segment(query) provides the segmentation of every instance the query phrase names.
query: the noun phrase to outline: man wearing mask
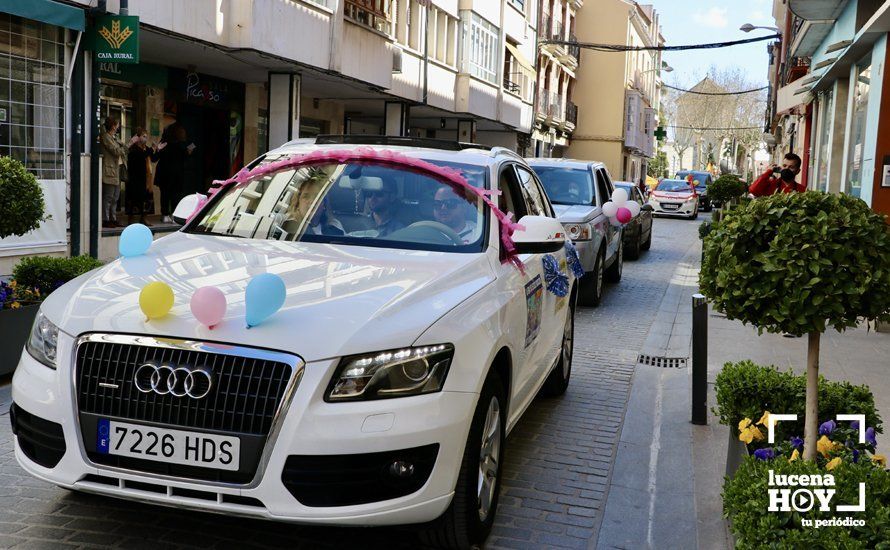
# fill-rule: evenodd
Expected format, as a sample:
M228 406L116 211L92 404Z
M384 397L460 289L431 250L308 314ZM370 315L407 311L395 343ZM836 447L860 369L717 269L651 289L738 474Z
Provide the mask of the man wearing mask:
M795 180L801 169L802 162L799 156L793 153L790 153L785 156L781 167L774 165L765 173L760 176L749 188L749 192L756 197L768 196L773 194L780 193L802 192L806 191L806 184L798 183ZM779 177L774 176L777 172Z

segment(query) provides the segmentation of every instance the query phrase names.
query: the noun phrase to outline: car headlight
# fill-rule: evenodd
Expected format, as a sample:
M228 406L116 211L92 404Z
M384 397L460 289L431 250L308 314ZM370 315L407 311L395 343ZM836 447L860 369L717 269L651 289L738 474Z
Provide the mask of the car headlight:
M32 328L30 336L26 344L27 351L38 361L48 367L55 369L56 365L58 335L59 331L58 327L48 320L48 319L42 312L38 312Z
M563 226L571 240L576 241L583 241L591 239L591 228L589 224L567 224Z
M346 357L342 359L332 380L325 399L330 402L364 400L400 397L436 392L442 389L454 352L453 346L449 344L408 348Z

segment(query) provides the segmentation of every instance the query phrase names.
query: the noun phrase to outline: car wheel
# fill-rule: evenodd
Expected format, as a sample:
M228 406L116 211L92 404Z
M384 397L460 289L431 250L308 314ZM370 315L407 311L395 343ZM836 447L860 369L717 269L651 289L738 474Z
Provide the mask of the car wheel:
M567 389L570 381L573 354L574 332L574 320L575 308L573 304L568 307L568 317L564 328L564 332L562 340L560 357L555 367L548 377L543 387L543 395L550 397L557 397L563 395Z
M637 235L632 240L632 244L628 247L627 256L628 260L635 260L639 259L641 247L642 233L642 227L640 227Z
M606 280L611 283L617 283L621 280L623 269L623 263L624 257L623 248L623 243L620 243L616 258L612 265L606 270L605 275Z
M504 462L506 417L507 413L505 391L497 373L492 369L484 383L471 424L453 499L448 509L429 529L422 532L421 537L424 543L437 548L466 549L483 544L493 525L497 509L501 477L501 466Z
M601 303L603 292L604 268L603 263L603 255L601 252L597 257L593 271L586 273L581 279L579 285L579 303L584 306L596 307Z
M643 251L647 251L651 248L652 238L652 231L650 227L650 231L647 237L646 241L645 241L641 244L641 248Z

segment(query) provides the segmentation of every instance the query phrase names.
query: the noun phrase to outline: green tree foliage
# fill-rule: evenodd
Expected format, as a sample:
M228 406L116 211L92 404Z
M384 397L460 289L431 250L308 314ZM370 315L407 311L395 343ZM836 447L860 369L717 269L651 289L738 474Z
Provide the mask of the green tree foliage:
M35 177L25 167L22 163L8 156L0 157L0 239L12 236L21 236L37 228L44 219L45 205L42 190Z

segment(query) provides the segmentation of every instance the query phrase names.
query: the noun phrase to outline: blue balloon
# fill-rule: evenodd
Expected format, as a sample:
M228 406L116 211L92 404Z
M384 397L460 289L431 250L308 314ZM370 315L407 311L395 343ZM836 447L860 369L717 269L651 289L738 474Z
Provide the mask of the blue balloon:
M120 236L119 245L119 251L122 256L127 257L139 256L145 253L151 245L153 239L151 230L146 226L142 224L131 224L124 229Z
M246 317L248 328L256 326L275 313L283 306L286 296L286 289L284 281L277 275L269 273L263 273L252 278L247 285L245 297Z

